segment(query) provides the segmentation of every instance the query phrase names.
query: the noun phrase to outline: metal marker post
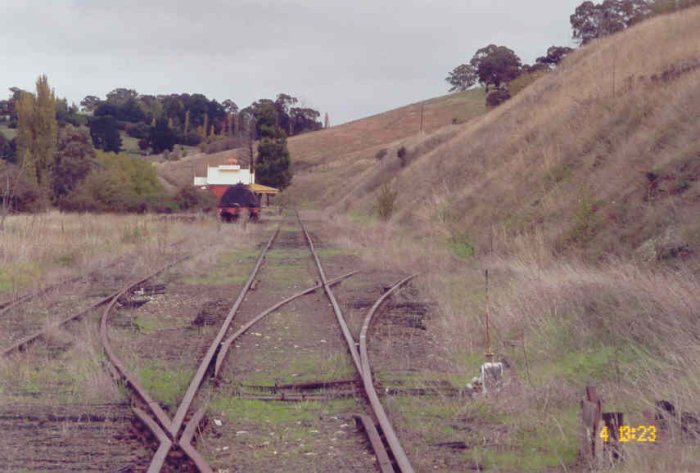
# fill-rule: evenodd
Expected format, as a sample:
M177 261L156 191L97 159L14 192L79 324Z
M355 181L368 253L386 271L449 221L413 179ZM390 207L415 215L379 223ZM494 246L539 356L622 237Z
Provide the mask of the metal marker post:
M486 336L485 345L486 350L484 354L487 361L490 362L493 358L494 355L491 349L490 328L490 305L489 296L488 273L487 268L484 272L485 276L486 307Z

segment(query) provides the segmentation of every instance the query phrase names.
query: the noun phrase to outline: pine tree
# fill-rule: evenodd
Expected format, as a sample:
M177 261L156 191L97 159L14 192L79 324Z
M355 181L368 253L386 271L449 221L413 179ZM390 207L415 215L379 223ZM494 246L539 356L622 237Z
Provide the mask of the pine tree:
M287 148L286 135L282 128L277 126L273 127L265 127L258 146L258 154L255 166L256 180L261 184L278 188L282 190L290 185L292 177L290 166L290 155Z

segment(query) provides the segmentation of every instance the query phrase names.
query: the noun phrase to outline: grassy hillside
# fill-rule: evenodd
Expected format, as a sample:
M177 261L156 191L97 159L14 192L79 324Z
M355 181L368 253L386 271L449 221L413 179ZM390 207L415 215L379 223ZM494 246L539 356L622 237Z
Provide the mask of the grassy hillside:
M316 206L334 203L336 210L373 214L377 189L388 180L398 191L398 218L403 221L466 236L476 247L482 247L496 235L497 243L512 247L514 239L530 234L552 251L579 250L598 260L612 254L636 254L642 258L685 258L700 252L700 158L700 8L674 15L658 17L620 34L578 50L556 71L539 80L504 105L465 124L443 127L425 136L407 130L405 134L384 132L375 117L347 125L347 134L355 134L353 142L338 129L300 137L292 148L295 162L314 163L296 175L290 194L294 201ZM395 154L399 145L408 148L408 163L402 167ZM390 152L381 162L374 159L375 151L386 147Z
M463 123L484 112L484 94L482 89L478 89L437 98L406 106L367 118L311 133L295 136L289 139L288 146L296 165L301 168L311 165L328 165L350 154L354 155L383 146L388 143L414 135L419 132L421 121L421 108L423 108L423 130L429 133L454 122Z

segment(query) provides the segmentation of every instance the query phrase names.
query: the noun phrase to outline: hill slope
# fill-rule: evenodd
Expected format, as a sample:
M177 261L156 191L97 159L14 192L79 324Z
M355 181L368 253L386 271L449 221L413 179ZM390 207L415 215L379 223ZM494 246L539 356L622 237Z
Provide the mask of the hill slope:
M524 234L534 236L550 251L581 250L591 257L633 253L645 259L687 257L700 251L700 76L700 7L677 14L658 17L576 51L554 72L535 82L506 104L463 125L443 127L426 136L390 134L364 125L362 121L352 124L353 130L367 130L354 139L368 144L364 149L341 151L348 138L336 132L331 139L319 134L304 135L304 146L292 147L294 160L313 164L296 175L289 195L297 202L316 206L333 202L335 210L371 214L376 203L376 190L389 180L398 191L398 218L404 222L467 238L478 246L485 246L495 233L506 246ZM394 151L403 144L409 151L407 164L402 167ZM391 153L380 162L374 159L373 150L388 147Z

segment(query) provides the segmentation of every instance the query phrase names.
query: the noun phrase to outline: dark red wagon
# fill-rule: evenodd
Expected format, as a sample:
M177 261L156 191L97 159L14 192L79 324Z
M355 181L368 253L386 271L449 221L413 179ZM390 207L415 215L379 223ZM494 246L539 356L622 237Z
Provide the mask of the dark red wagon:
M242 215L247 214L248 218L252 220L257 220L260 213L260 202L256 194L243 184L236 184L228 188L221 197L218 207L218 214L220 219L225 222L229 222L237 220Z

